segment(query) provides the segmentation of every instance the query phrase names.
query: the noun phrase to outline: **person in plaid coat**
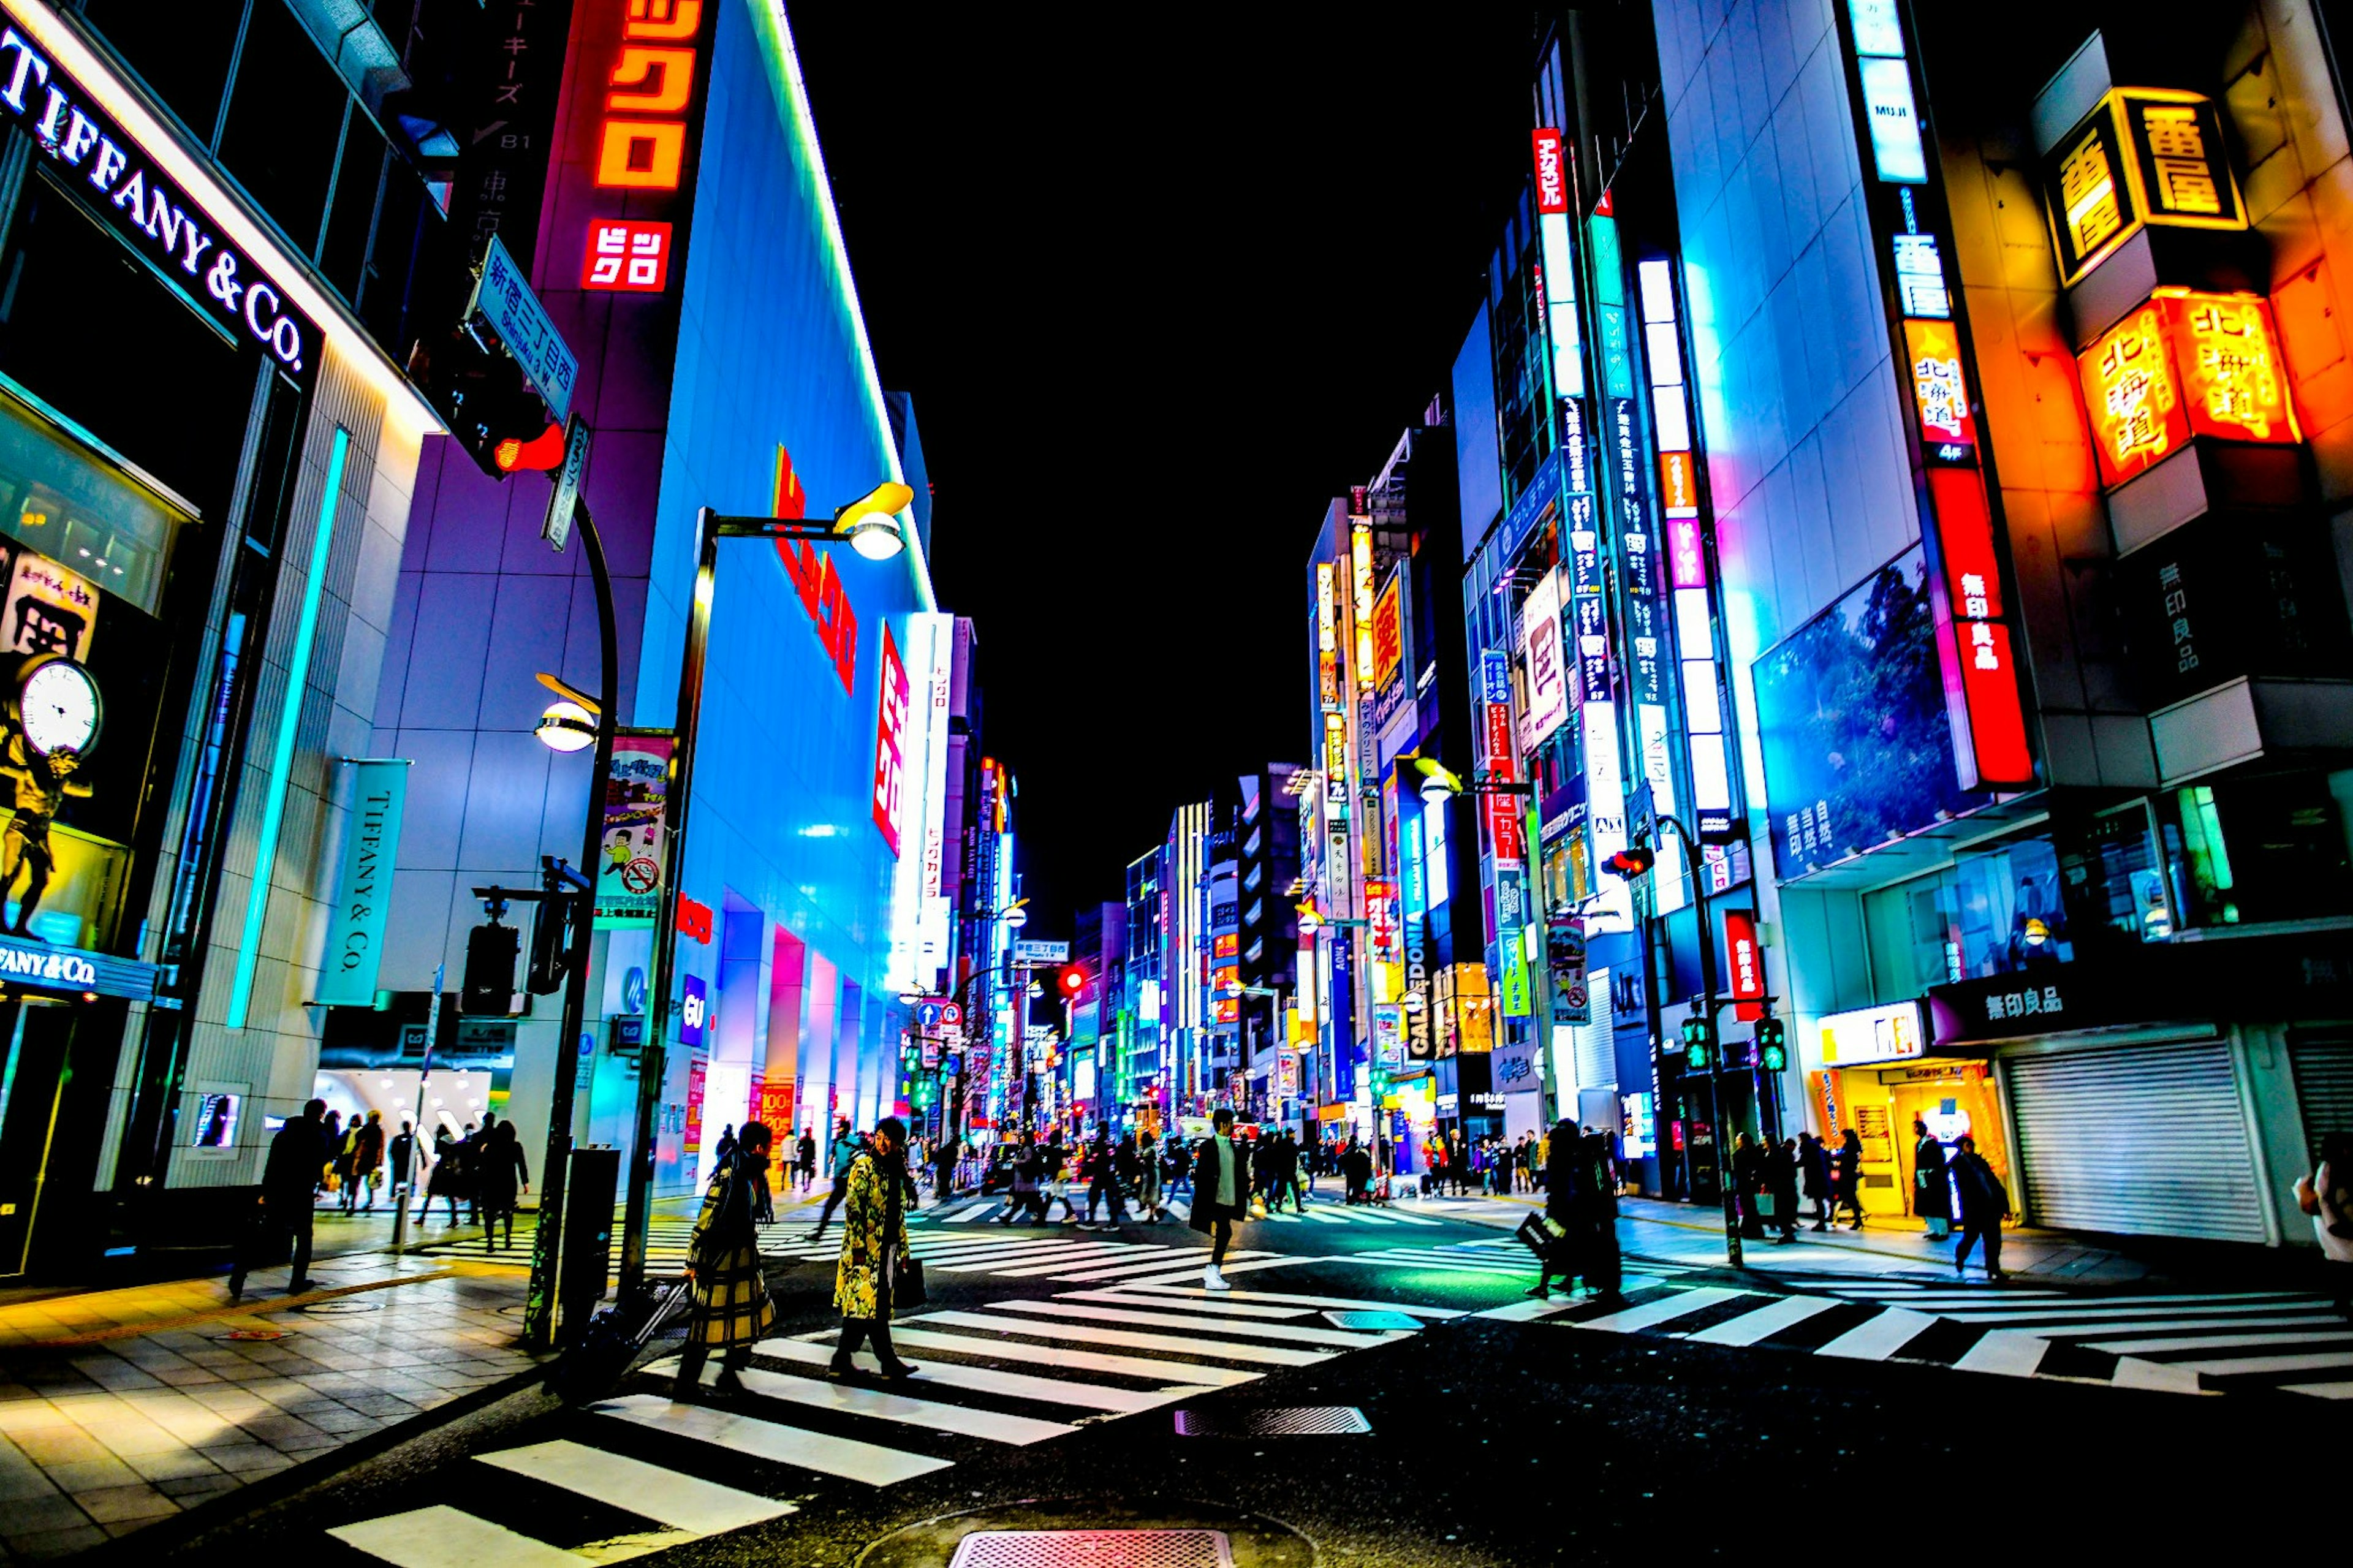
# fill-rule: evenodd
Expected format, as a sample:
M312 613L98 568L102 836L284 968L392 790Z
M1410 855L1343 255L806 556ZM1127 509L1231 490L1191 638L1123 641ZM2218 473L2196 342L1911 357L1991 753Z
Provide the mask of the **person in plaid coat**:
M911 1253L904 1216L905 1184L902 1153L906 1134L903 1123L894 1117L882 1119L874 1131L871 1149L859 1152L849 1167L842 1247L837 1272L835 1302L843 1314L843 1334L828 1368L836 1378L856 1374L852 1356L870 1335L883 1374L893 1381L907 1379L918 1370L897 1357L889 1331L894 1285Z
M750 1359L751 1347L765 1334L775 1321L775 1310L762 1275L754 1212L770 1150L771 1131L763 1122L746 1123L731 1155L717 1163L691 1236L687 1273L694 1287L694 1308L676 1383L681 1396L698 1386L702 1363L714 1347L723 1351L721 1385L729 1385Z

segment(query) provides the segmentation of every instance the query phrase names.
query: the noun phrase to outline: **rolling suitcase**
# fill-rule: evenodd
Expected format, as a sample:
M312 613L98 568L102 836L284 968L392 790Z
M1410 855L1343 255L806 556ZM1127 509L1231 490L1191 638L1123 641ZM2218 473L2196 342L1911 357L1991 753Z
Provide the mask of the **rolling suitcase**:
M548 1376L548 1390L567 1404L582 1404L602 1397L617 1384L659 1329L691 1300L691 1283L682 1279L666 1287L651 1286L633 1301L618 1303L597 1313L576 1343L564 1352Z

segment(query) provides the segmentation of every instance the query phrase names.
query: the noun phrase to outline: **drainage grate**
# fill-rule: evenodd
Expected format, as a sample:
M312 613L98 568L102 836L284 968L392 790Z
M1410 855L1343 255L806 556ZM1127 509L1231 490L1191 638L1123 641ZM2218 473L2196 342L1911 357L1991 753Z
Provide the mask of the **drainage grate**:
M1231 1568L1233 1560L1226 1532L1208 1529L1163 1529L1155 1530L993 1531L967 1533L958 1544L949 1568Z
M384 1302L344 1298L322 1300L298 1307L292 1310L309 1314L330 1315L348 1315L382 1310Z
M1176 1410L1175 1429L1176 1436L1250 1437L1370 1434L1371 1425L1359 1408L1339 1406L1228 1408L1209 1407Z
M1419 1320L1406 1313L1382 1310L1328 1310L1322 1314L1335 1327L1345 1330L1373 1331L1418 1331L1421 1325Z

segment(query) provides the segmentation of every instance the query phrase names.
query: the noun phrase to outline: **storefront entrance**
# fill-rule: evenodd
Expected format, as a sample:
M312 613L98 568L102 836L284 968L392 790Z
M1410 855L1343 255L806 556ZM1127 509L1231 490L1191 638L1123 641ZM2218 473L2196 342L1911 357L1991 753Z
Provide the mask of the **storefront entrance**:
M2010 1184L2010 1162L1991 1075L1985 1061L1958 1061L1903 1068L1831 1069L1813 1075L1833 1151L1844 1128L1854 1128L1862 1143L1862 1205L1866 1216L1911 1217L1916 1210L1915 1119L1925 1121L1951 1156L1960 1137L1968 1135L2000 1178Z

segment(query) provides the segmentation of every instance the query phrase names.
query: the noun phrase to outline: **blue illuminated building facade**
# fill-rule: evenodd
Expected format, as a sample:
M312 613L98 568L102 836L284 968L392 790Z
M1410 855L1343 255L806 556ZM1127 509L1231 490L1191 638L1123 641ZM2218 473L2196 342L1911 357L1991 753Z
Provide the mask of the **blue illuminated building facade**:
M865 1127L902 1105L901 994L934 988L954 941L951 898L1003 876L991 833L950 876L949 763L967 801L979 767L952 745L970 633L935 607L928 577L929 499L913 409L880 387L789 35L776 7L738 0L672 6L668 20L642 21L617 0L575 5L550 185L531 270L537 291L582 363L576 409L596 431L585 493L611 557L619 607L618 721L625 726L670 727L697 551L696 512L818 517L892 479L915 492L907 550L892 561L737 540L720 548L689 848L672 885L712 914L708 941L681 933L677 969L706 990L713 1014L701 1046L672 1037L659 1102L657 1192L686 1189L723 1126L754 1116L825 1133L835 1114ZM375 727L377 754L415 758L384 987L414 994L460 965L480 885L535 886L540 856L576 857L589 754L551 755L532 734L544 700L535 671L596 690L596 614L578 550L554 555L538 535L545 483L487 480L450 442L428 443ZM577 1138L622 1145L634 1108L652 932L645 921L598 931L589 1019L578 1041L556 1040L551 996L521 1019L467 1021L451 1066L480 1068L533 1148L555 1071L578 1072ZM694 54L696 79L673 135L615 115L608 81L617 53L648 26Z

